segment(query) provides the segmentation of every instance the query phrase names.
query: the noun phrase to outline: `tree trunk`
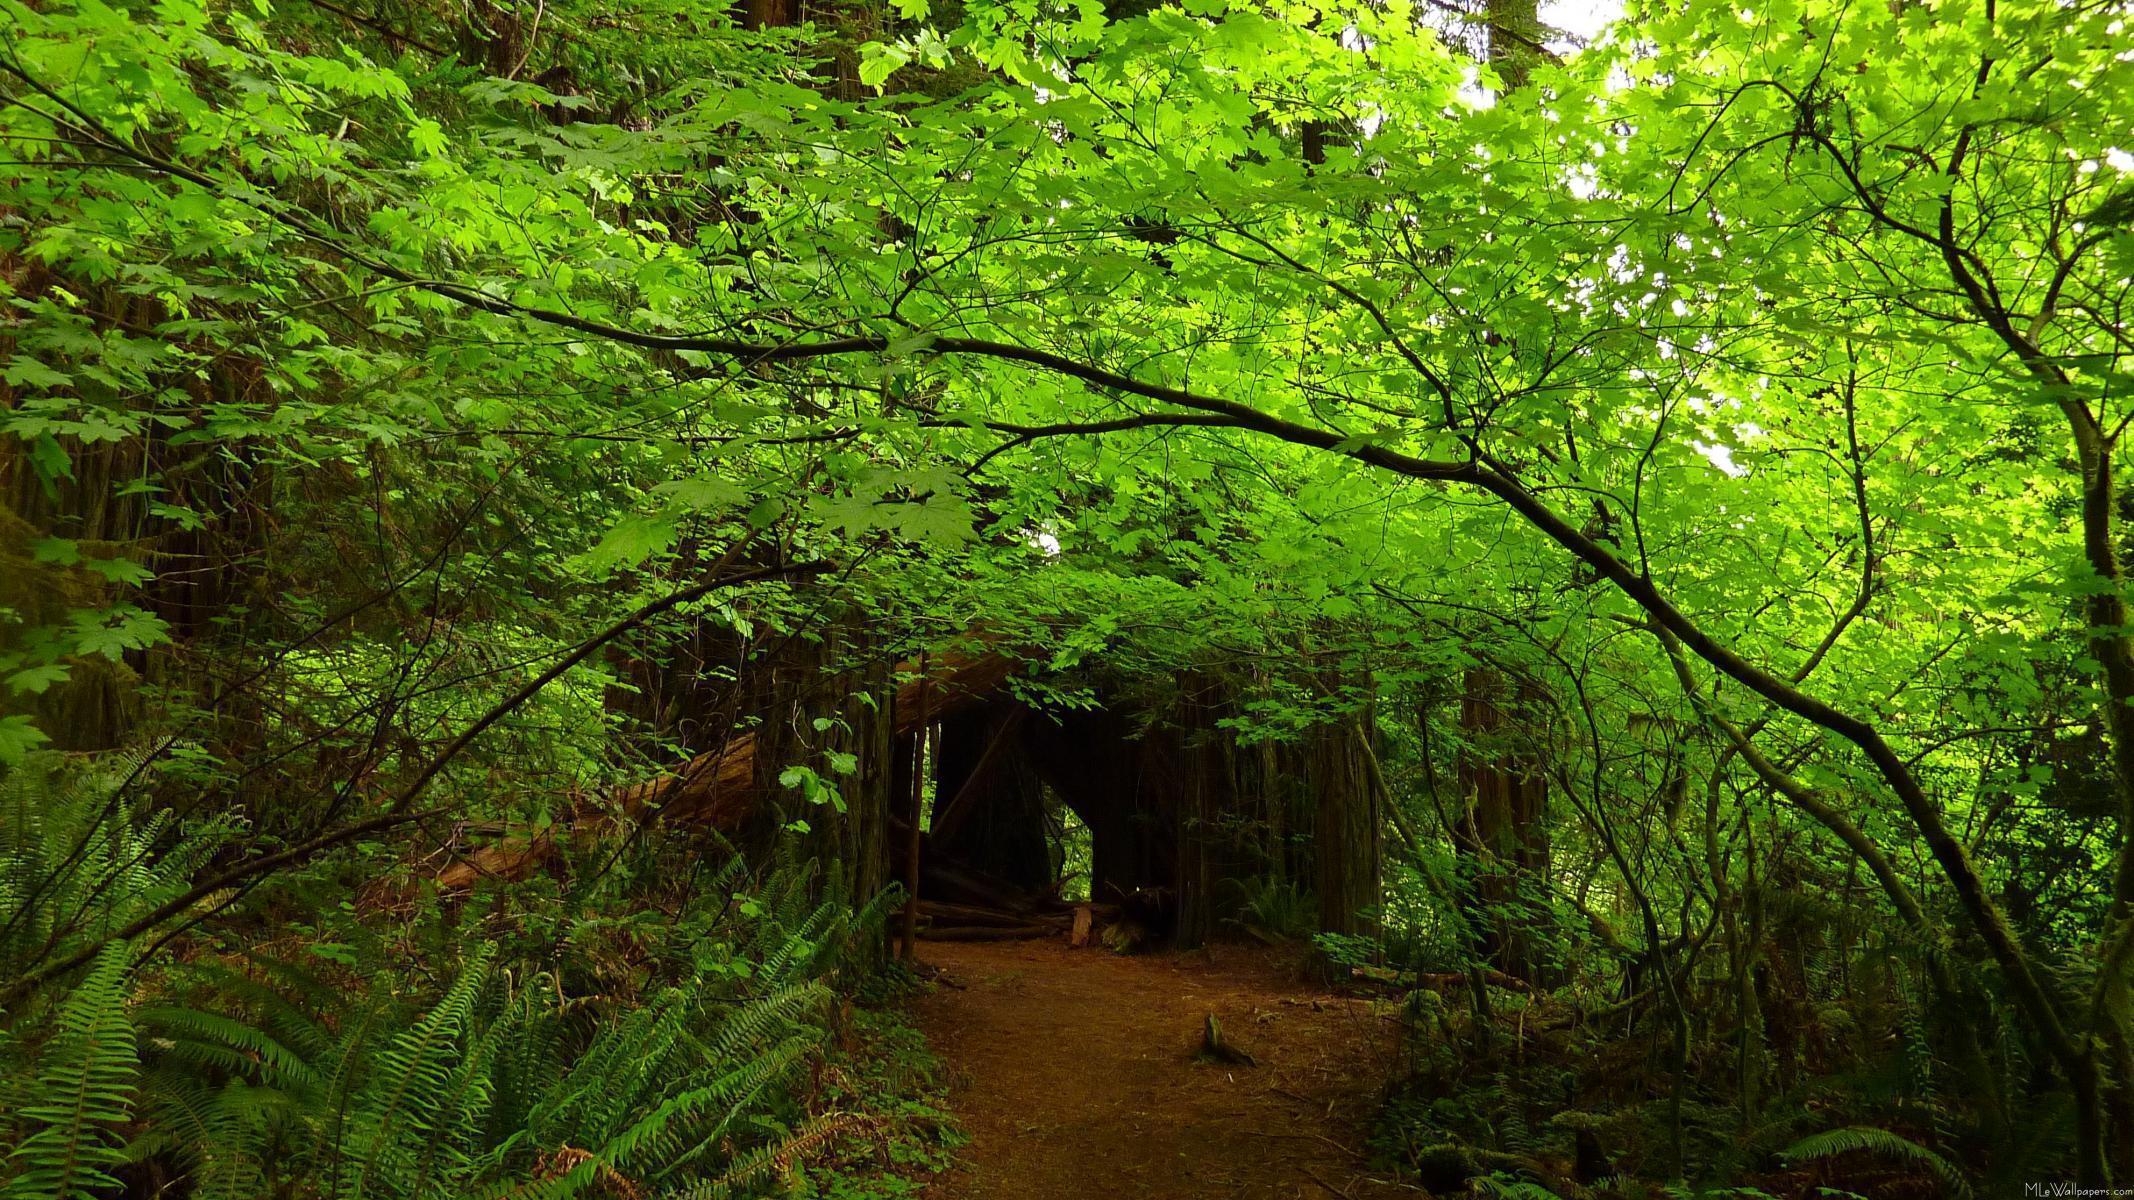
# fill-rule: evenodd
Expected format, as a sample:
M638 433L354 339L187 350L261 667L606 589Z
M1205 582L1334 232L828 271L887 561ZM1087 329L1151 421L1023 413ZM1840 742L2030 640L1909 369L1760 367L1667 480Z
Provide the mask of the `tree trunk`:
M1345 934L1365 934L1374 927L1369 914L1380 902L1382 859L1381 816L1357 736L1371 736L1367 715L1354 715L1320 730L1310 746L1310 782L1317 799L1314 827L1313 864L1322 931Z
M1469 861L1467 872L1482 912L1478 928L1481 954L1497 971L1541 983L1549 965L1544 946L1548 913L1533 898L1546 890L1550 867L1550 847L1546 824L1547 782L1532 753L1513 744L1519 733L1507 716L1510 688L1496 671L1478 667L1468 671L1460 718L1464 742L1458 771L1466 806L1454 842ZM1540 699L1530 686L1519 689L1522 707Z

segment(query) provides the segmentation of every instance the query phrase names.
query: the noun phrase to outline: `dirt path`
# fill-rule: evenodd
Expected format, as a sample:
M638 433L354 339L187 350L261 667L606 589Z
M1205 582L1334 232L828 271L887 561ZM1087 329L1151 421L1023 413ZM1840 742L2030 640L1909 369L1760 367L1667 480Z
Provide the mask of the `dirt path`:
M1417 1193L1370 1179L1358 1148L1394 1048L1394 1027L1362 1003L1314 990L1256 948L1224 947L1189 954L1122 957L1101 949L1070 950L1058 942L922 943L922 959L959 986L938 986L918 1002L918 1021L952 1069L951 1103L972 1139L959 1166L926 1193L930 1200L1295 1200L1300 1197L1370 1200ZM1228 1037L1258 1058L1256 1069L1195 1061L1206 1016L1212 1012Z

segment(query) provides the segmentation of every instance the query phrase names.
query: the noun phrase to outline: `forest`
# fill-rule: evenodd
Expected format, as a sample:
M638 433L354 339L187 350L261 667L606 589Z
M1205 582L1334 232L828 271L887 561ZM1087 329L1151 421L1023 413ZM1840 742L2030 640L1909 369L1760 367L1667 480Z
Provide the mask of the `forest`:
M2134 502L2116 476L2134 399L2134 8L2125 0L226 0L222 0L0 0L0 1196L11 1199L917 1200L1498 1197L1514 1200L1951 1200L2134 1193Z

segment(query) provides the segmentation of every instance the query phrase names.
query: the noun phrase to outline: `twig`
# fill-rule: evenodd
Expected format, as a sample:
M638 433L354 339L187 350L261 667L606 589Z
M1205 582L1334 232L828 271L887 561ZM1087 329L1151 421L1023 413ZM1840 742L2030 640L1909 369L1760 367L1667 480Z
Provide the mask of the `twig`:
M0 991L0 1008L4 1008L50 979L90 962L108 945L140 935L227 888L307 860L324 851L369 835L428 819L444 810L414 810L413 803L452 760L483 732L565 672L615 638L670 609L722 589L753 582L821 573L830 567L821 561L759 568L721 577L714 568L713 577L650 603L580 645L541 674L488 711L431 760L413 781L400 790L379 814L318 835L280 851L235 864L160 905L126 925L94 939L76 952L27 972ZM738 555L738 547L719 562L722 568Z
M1329 1182L1308 1166L1299 1163L1299 1169L1310 1179L1334 1195L1340 1197L1344 1200L1356 1200L1351 1193Z
M1269 1138L1306 1139L1317 1140L1359 1161L1366 1161L1365 1156L1352 1148L1344 1145L1322 1134L1313 1132L1283 1132L1254 1130L1255 1135Z

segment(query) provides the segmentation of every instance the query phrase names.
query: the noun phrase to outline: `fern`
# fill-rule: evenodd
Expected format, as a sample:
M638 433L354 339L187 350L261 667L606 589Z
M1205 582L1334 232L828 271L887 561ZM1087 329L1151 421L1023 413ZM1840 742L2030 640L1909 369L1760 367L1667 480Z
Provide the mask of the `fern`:
M174 1064L150 1073L144 1081L144 1111L150 1120L150 1132L127 1148L128 1159L140 1160L167 1153L185 1165L189 1196L194 1200L251 1200L268 1192L266 1133L290 1108L289 1098L274 1089L250 1086L240 1081L217 1087L201 1079L192 1069Z
M78 946L86 939L105 935L183 892L198 868L235 835L238 823L228 815L183 824L166 812L135 811L119 792L141 772L147 753L138 749L102 755L89 767L60 773L58 755L38 755L12 770L0 784L0 930L0 977L11 977Z
M620 1127L630 1111L640 1111L660 1101L674 1081L667 1065L687 1038L685 998L678 990L663 991L652 1003L604 1027L554 1091L533 1108L526 1123L536 1139L547 1145L604 1140Z
M458 1102L466 1099L463 1088L455 1087L465 1031L479 991L487 980L493 948L485 944L477 949L449 990L428 1013L377 1053L377 1072L355 1099L351 1119L357 1130L354 1166L359 1169L349 1195L361 1198L381 1191L393 1195L422 1195L434 1156L433 1139L451 1135L460 1116Z
M1256 877L1231 882L1239 895L1238 914L1226 920L1258 939L1272 943L1298 941L1308 938L1317 927L1317 902L1311 893L1286 880Z
M564 1078L555 1021L544 1006L546 978L537 976L534 985L511 996L505 1021L513 1032L499 1045L491 1063L493 1097L482 1138L499 1161L512 1154L524 1140L541 1097L558 1089Z
M827 1004L830 992L820 981L794 985L736 1008L728 1015L721 1030L709 1048L710 1057L721 1059L734 1057L750 1047L764 1044L807 1014L818 1012Z
M676 918L656 918L626 895L587 897L588 917L565 932L554 972L504 969L486 938L429 1004L408 1001L410 943L349 920L318 932L370 970L368 988L337 966L325 979L294 959L253 952L233 961L210 954L164 968L150 984L156 1003L130 1007L128 957L114 949L57 1007L47 1004L0 1033L0 1129L21 1143L0 1168L8 1200L83 1200L117 1191L122 1167L136 1163L194 1200L244 1200L297 1186L352 1200L456 1196L561 1199L591 1195L736 1195L787 1171L861 1119L837 1114L809 1120L793 1111L792 1080L826 1038L828 975L887 910L878 902L853 911L833 888L818 896L812 863L785 863L751 886L738 858L712 876L723 887L751 887L745 894L699 893ZM96 772L66 782L32 771L7 778L0 799L0 900L17 908L38 897L28 928L0 939L0 955L50 951L185 885L223 828L121 812ZM433 961L469 936L448 922L425 926L411 951ZM732 970L706 971L699 962L707 947Z
M1854 1126L1827 1131L1803 1139L1782 1151L1782 1157L1791 1160L1816 1159L1855 1153L1907 1160L1923 1167L1938 1179L1952 1196L1967 1200L1973 1194L1969 1183L1961 1170L1940 1154L1891 1131L1867 1126Z
M264 1029L229 1015L176 1006L153 1006L140 1009L134 1016L139 1027L164 1044L164 1056L238 1077L252 1076L258 1082L291 1091L316 1092L322 1083L311 1064Z
M24 1107L18 1116L32 1130L8 1158L17 1172L3 1194L10 1200L86 1200L94 1190L119 1186L109 1172L125 1159L116 1128L131 1118L139 1067L134 1027L126 1009L126 987L131 965L131 947L116 945L106 950L60 1008L57 1033L43 1049L44 1064L36 1078L37 1102Z
M672 1098L612 1139L602 1157L619 1165L637 1165L641 1170L670 1174L712 1149L766 1087L785 1078L815 1046L812 1039L797 1037L707 1083Z
M791 1134L739 1157L715 1179L680 1193L671 1200L726 1200L738 1191L790 1173L797 1166L820 1154L835 1139L850 1132L879 1130L882 1119L867 1115L840 1111L827 1113L810 1120Z
M1563 1200L1557 1193L1535 1182L1513 1178L1499 1174L1475 1177L1469 1184L1477 1194L1496 1198L1496 1200Z

